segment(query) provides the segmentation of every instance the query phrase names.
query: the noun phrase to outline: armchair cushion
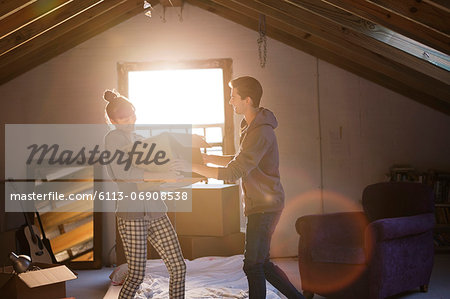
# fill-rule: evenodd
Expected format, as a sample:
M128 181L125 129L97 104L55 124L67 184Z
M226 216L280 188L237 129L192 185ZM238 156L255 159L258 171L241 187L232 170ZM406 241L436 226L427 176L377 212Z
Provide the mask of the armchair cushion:
M361 247L355 247L333 246L322 246L320 247L316 247L311 253L311 257L313 262L329 263L346 264L366 264L365 250Z
M368 234L372 234L373 241L378 242L400 238L420 234L432 230L435 224L435 217L433 213L422 214L413 216L393 218L388 218L377 220L369 224L365 233L367 239Z
M367 220L363 212L344 212L322 215L308 215L299 218L296 223L296 228L301 237L299 252L301 258L315 262L320 262L352 264L365 264L364 239L364 232L367 225Z

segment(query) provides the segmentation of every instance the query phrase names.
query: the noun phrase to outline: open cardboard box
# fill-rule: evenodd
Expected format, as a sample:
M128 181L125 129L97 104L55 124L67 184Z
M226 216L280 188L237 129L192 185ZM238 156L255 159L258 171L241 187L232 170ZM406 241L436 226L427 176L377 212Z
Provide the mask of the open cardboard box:
M77 278L76 274L64 265L37 263L33 263L33 265L39 267L41 270L29 271L18 275L14 274L12 266L8 266L0 269L0 292L3 298L27 299L31 298L36 299L47 299L62 298L66 297L65 282Z

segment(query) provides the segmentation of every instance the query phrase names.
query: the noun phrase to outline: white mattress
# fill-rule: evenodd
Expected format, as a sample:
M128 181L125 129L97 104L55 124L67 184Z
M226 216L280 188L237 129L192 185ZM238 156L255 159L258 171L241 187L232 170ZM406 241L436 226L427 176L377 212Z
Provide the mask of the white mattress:
M203 257L191 261L186 260L187 269L186 282L186 298L248 298L248 286L246 277L242 269L243 263L243 255L236 255L229 257ZM165 266L162 260L147 260L146 276L135 298L146 298L165 299L169 298L168 289L169 276ZM103 299L117 299L121 286L115 286L111 285ZM274 299L285 298L271 285L267 282L267 299Z

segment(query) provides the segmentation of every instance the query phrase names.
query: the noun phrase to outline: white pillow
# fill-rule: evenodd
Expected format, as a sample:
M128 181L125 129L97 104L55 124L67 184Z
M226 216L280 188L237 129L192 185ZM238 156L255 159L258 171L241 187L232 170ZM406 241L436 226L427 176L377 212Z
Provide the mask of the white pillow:
M128 271L128 267L127 263L125 263L115 268L109 277L111 280L113 285L122 285L124 282L126 278Z

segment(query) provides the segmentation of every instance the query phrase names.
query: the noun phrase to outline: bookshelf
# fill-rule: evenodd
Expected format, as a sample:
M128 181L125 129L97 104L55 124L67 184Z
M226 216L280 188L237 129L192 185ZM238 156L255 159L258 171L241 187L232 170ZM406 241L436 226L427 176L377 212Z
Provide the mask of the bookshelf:
M435 210L436 224L433 236L435 248L436 252L443 253L450 253L450 173L446 172L433 170L423 171L419 171L408 165L395 165L390 168L390 172L386 175L389 181L404 181L421 183L429 185L433 188L435 195Z

